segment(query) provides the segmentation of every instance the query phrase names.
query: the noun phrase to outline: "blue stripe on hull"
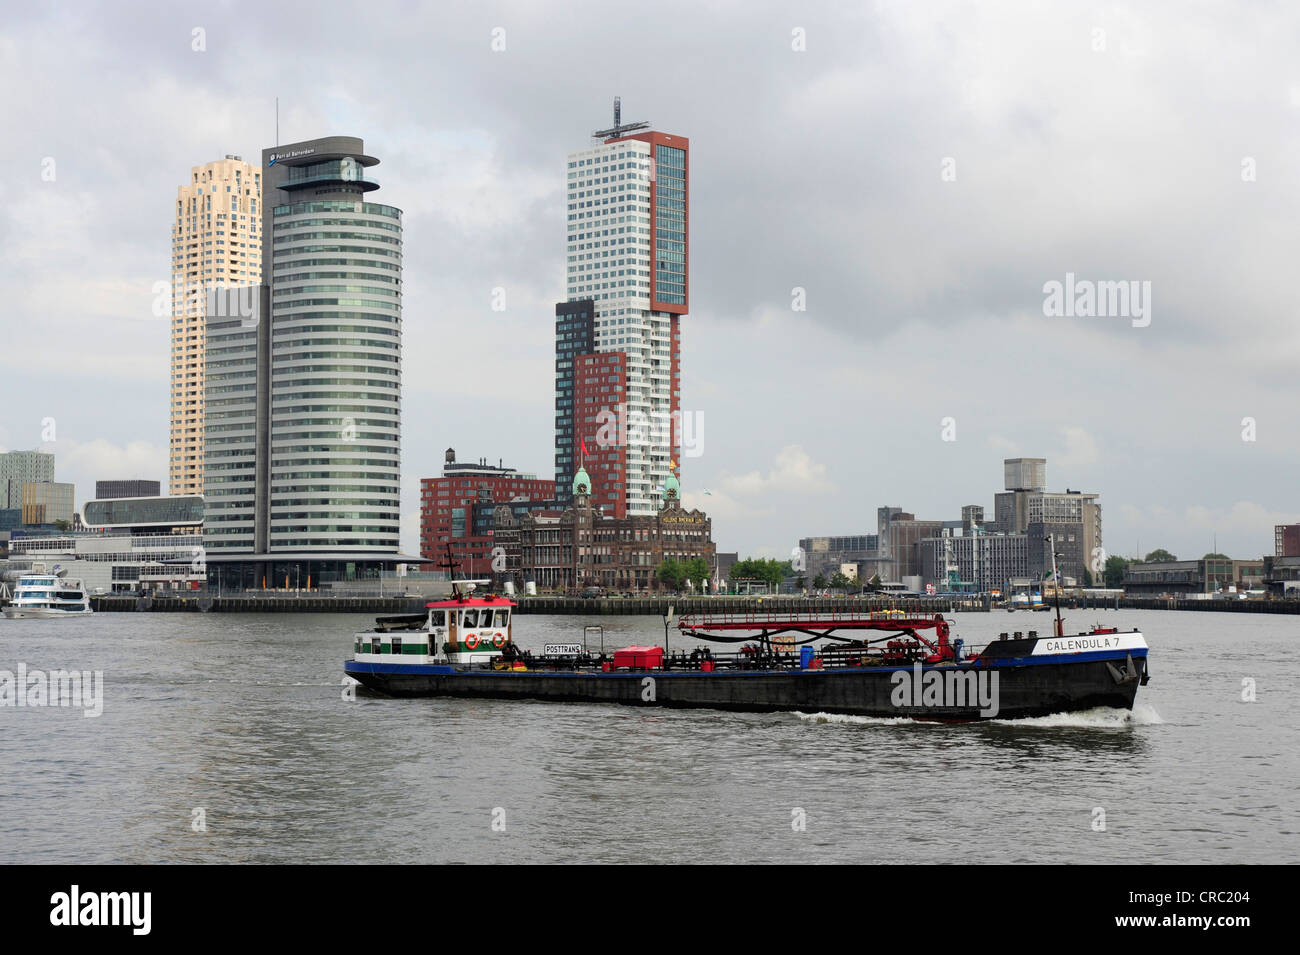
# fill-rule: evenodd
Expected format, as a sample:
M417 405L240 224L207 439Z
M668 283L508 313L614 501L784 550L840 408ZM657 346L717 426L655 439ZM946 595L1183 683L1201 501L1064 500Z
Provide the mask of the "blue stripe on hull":
M1130 654L1139 673L1145 672L1145 651L1135 650L1042 657L1002 658L988 667L925 667L922 672L978 678L980 685L997 676L998 688L983 686L997 712L984 712L971 697L969 683L965 702L940 700L914 705L895 695L898 673L916 672L914 667L878 667L828 670L655 671L587 672L535 670L523 671L463 670L448 666L348 662L344 670L370 689L394 696L422 696L619 704L769 712L794 710L947 721L1015 718L1104 707L1131 709L1139 686L1137 675L1125 678Z
M447 665L371 663L348 660L344 665L345 672L352 673L441 675L470 677L483 675L520 677L571 677L613 679L640 679L648 675L665 676L675 678L727 678L732 679L804 674L823 675L874 673L913 672L914 666L886 666L821 670L716 670L708 672L692 670L582 671L547 670L469 670ZM974 669L977 673L1025 666L1052 665L1106 661L1123 662L1130 656L1136 661L1147 657L1148 649L1134 649L1065 654L998 658L995 665L983 666L978 664L954 667L922 664L923 672Z

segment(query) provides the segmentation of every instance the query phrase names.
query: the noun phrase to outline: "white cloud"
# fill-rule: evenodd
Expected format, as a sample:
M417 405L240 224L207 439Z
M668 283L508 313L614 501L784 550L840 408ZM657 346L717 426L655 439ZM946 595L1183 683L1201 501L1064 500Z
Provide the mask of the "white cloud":
M163 494L168 492L168 448L143 441L131 441L123 446L104 439L96 439L86 442L65 438L56 441L41 445L40 450L55 453L55 473L57 481L74 483L76 487L75 498L77 507L94 497L96 480L131 479L158 480Z
M1252 501L1239 501L1226 508L1213 508L1203 505L1194 505L1186 508L1183 516L1186 523L1190 528L1208 531L1235 534L1243 533L1271 542L1275 525L1294 523L1300 520L1300 510L1274 511Z
M1013 441L999 434L989 434L986 439L988 447L1009 457L1013 457L1020 456L1019 451L1019 445Z
M1107 549L1111 553L1141 556L1157 548L1165 548L1184 560L1197 558L1215 548L1234 557L1253 558L1272 553L1274 526L1300 522L1300 510L1273 510L1253 501L1238 501L1226 506L1212 506L1196 503L1177 510L1158 504L1142 507L1126 504L1117 509L1125 529L1123 539L1112 534L1109 526L1103 531Z
M1050 459L1049 463L1060 473L1067 475L1088 470L1099 461L1099 454L1096 440L1086 429L1076 426L1066 426L1059 429L1065 444L1064 452Z
M746 521L760 518L769 512L763 508L756 508L751 503L741 503L724 491L713 490L707 495L701 491L697 492L684 489L682 495L682 505L688 509L698 509L704 511L714 523L714 528L718 527L718 521ZM715 542L719 539L715 529Z
M739 475L722 477L721 483L729 492L741 496L750 496L772 492L797 492L803 494L818 494L827 493L834 490L834 486L826 477L826 465L815 462L800 445L786 445L776 454L773 467L765 474L755 471Z

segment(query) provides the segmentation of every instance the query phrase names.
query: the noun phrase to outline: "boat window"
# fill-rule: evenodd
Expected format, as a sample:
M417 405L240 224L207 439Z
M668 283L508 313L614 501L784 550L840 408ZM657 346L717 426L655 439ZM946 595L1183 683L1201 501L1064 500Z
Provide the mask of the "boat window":
M371 640L372 647L371 652L378 655L381 651L381 643L380 638L376 637Z
M394 654L402 654L402 641L400 637L392 637L391 652Z
M430 613L430 625L433 627L442 627L446 626L446 611L442 610L432 610Z
M477 627L478 623L478 611L475 609L468 609L463 612L462 627L471 628Z
M495 617L494 628L501 629L506 627L508 623L509 614L508 610L502 609L495 610Z

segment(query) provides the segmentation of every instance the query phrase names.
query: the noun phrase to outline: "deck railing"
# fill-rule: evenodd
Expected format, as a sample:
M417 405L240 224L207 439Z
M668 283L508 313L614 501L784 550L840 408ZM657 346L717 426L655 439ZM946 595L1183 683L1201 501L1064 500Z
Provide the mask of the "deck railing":
M872 610L844 609L793 611L775 609L770 611L764 610L751 610L735 612L695 612L682 615L677 626L682 630L722 627L738 629L753 623L756 628L785 623L804 625L830 626L866 622L898 622L901 628L913 622L934 622L935 614L909 612L901 609Z

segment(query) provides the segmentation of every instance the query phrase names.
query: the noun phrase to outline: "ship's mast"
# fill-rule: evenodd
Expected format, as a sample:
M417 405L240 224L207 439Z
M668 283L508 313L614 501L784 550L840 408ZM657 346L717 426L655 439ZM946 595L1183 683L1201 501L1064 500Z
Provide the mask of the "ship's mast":
M1063 637L1063 624L1060 603L1061 583L1057 564L1054 537L1053 533L1046 538L1051 549L1052 565L1052 577L1055 588L1055 604L1056 614L1055 629L1057 637Z
M459 600L463 596L460 591L455 577L455 573L458 563L452 556L450 542L446 542L446 558L437 565L447 569L451 583L451 598Z

